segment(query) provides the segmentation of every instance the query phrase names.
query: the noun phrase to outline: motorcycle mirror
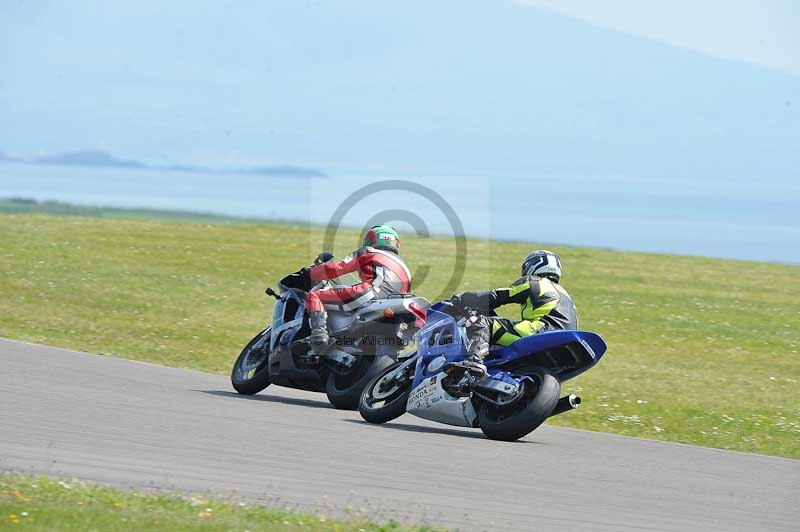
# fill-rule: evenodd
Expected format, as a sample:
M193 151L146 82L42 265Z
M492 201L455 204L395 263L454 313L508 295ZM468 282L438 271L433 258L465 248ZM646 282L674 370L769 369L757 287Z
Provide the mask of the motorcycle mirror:
M266 294L275 298L276 299L280 299L280 297L271 287L267 287L265 291Z

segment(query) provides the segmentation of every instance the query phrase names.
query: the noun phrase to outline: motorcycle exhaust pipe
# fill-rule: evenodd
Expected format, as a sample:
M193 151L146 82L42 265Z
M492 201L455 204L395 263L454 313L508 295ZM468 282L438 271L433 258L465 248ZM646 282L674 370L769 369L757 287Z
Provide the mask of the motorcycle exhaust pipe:
M551 415L552 416L556 415L575 409L579 406L581 402L581 398L574 394L570 394L559 399Z

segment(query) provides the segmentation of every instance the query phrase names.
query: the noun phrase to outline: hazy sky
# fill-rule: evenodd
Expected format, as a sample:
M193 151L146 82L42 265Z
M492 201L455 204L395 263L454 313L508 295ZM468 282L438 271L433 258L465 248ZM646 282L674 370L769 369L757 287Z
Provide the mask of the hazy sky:
M684 0L658 1L621 0L518 0L520 5L548 9L605 27L661 41L723 58L749 62L800 75L800 4L795 0Z
M227 166L245 164L302 164L332 173L495 175L591 173L655 177L796 178L800 162L800 10L793 1L690 2L578 1L506 1L368 2L364 1L216 2L139 0L135 2L6 0L0 3L0 150L14 153L51 152L95 148L153 163L183 163Z

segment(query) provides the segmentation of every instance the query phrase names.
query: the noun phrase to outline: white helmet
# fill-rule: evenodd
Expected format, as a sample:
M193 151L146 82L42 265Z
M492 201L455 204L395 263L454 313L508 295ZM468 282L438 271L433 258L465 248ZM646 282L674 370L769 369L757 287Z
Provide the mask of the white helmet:
M521 271L521 276L534 275L547 278L558 283L562 274L561 260L559 255L547 250L537 250L528 254L523 261Z

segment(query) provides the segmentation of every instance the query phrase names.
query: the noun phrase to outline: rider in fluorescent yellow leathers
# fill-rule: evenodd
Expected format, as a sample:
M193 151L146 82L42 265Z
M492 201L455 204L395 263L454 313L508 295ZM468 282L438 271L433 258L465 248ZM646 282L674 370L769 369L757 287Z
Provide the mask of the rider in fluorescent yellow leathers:
M487 373L484 358L488 353L490 344L506 346L521 338L549 330L578 329L577 313L573 300L564 288L559 285L562 273L561 260L557 254L546 250L537 250L527 255L523 261L521 271L522 276L509 287L486 291L475 291L456 294L450 299L457 308L470 308L479 312L492 310L503 305L515 303L520 305L521 319L517 321L496 317L480 316L467 330L470 341L467 359L454 365L466 368L480 378Z

